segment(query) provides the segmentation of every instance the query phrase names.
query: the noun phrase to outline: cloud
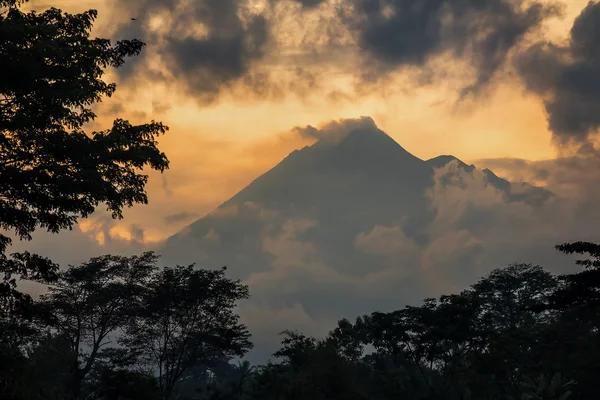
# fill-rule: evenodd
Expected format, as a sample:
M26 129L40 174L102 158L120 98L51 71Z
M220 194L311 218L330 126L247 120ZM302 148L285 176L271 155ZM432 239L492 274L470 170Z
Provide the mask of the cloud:
M79 224L74 226L72 230L63 231L59 234L49 233L43 230L38 230L32 235L33 239L29 241L14 240L12 245L7 251L11 253L25 251L42 255L51 259L62 267L69 265L77 265L88 260L89 258L109 253L117 255L134 255L151 249L157 243L149 241L143 228L136 224L126 223L112 219L108 212L98 212L88 218L81 220Z
M285 223L282 228L282 232L275 238L268 237L263 240L263 249L276 257L272 264L274 268L298 265L305 265L316 252L314 246L309 243L303 243L297 240L296 236L307 231L307 230L318 226L318 221L314 220L304 220L300 219L296 220L290 220Z
M562 260L557 260L552 250L552 245L575 240L592 240L600 232L586 221L593 215L580 212L587 202L582 199L566 199L559 197L550 198L541 204L535 205L517 201L508 201L505 195L487 183L488 176L480 169L475 169L471 173L458 169L451 163L436 171L434 184L429 193L428 202L436 216L429 228L430 239L427 252L441 256L437 262L431 258L422 266L427 268L427 278L431 283L438 282L441 287L453 286L457 289L492 269L514 262L525 262L538 263L555 272L564 272L573 266ZM454 176L460 184L446 185L448 175ZM522 162L516 162L517 168L522 169ZM547 189L554 190L554 186L548 184ZM437 265L432 270L431 265ZM476 165L481 165L477 160Z
M308 9L312 9L317 7L326 2L328 1L326 0L291 0L301 4L303 8L304 7Z
M527 181L540 184L562 197L568 199L578 206L574 210L578 216L574 219L582 220L581 229L590 225L582 222L587 218L592 219L600 215L597 205L600 200L600 188L596 171L600 170L600 154L595 151L590 154L579 154L547 160L532 161L520 159L508 158L483 159L475 162L493 169L508 179ZM584 229L582 234L586 235Z
M478 93L488 86L528 35L537 31L543 21L561 12L554 2L534 0L335 0L295 0L254 2L245 0L201 0L194 2L179 0L108 0L114 12L111 20L118 25L110 34L114 39L139 38L148 44L142 55L129 61L119 71L122 80L164 82L179 89L203 106L215 104L226 92L232 101L265 100L279 100L289 97L328 99L332 102L355 100L373 89L372 83L386 81L380 92L389 91L396 72L418 67L417 79L403 80L403 90L428 83L458 71L460 78L469 80L461 94ZM456 68L456 60L469 68ZM450 57L443 62L434 62L440 57ZM131 22L129 15L138 19Z
M459 58L466 58L474 66L476 78L466 90L478 90L488 84L507 59L511 51L519 44L526 34L538 28L543 20L558 13L559 9L553 5L547 5L537 1L489 0L466 0L462 1L428 0L421 1L407 0L352 0L340 5L340 13L355 35L360 50L364 53L368 77L376 80L384 73L408 66L425 67L433 57L447 53Z
M153 101L152 104L152 114L156 115L157 114L162 114L172 109L172 105L168 103L164 103L159 101Z
M170 214L164 217L164 221L168 224L178 224L182 222L187 222L191 220L199 218L199 214L191 212L178 212L180 213Z
M260 60L264 55L269 36L268 22L263 14L254 10L243 0L203 0L191 3L181 0L112 0L112 5L119 15L135 16L137 21L124 20L112 36L122 38L140 38L153 50L143 56L129 61L119 72L129 78L141 73L157 79L177 82L189 95L206 104L214 102L224 89L241 80L258 91L263 83L259 76L250 74L250 66L256 60ZM159 58L164 68L150 69L152 60L148 57Z
M310 125L303 127L297 127L292 130L293 133L298 135L302 138L315 139L315 140L330 143L339 143L346 135L355 130L374 130L378 129L374 121L371 117L363 117L358 118L334 120L323 124L316 128Z
M412 240L406 236L401 227L398 226L388 227L376 225L369 233L362 232L357 235L355 241L355 246L360 250L369 253L378 255L399 254L406 256L416 248L416 244Z
M573 23L567 44L559 44L548 42L538 42L525 50L515 59L516 67L528 90L542 96L548 117L548 125L557 144L562 147L574 145L578 148L589 145L600 126L600 58L600 2L590 1Z

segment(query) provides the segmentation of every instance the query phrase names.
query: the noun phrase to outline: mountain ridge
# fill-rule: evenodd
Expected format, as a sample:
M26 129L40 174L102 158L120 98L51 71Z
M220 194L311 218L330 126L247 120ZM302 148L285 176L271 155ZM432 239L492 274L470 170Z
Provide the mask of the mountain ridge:
M512 226L532 225L522 217L531 214L553 196L545 189L508 182L487 170L479 170L453 156L445 155L423 160L413 155L381 130L364 126L333 138L326 138L293 152L207 215L195 221L168 239L157 252L165 265L195 263L204 268L228 266L228 275L249 285L252 296L241 312L256 336L258 352L267 357L277 339L271 335L279 328L277 319L286 317L328 326L345 315L359 315L375 310L394 309L432 294L432 276L444 281L444 285L462 286L464 277L458 268L473 268L472 274L484 273L490 268L514 261L518 248L511 253L488 245L496 243L498 226L511 222Z
M361 160L363 163L374 162L379 168L371 173L376 175L386 168L401 167L399 160L411 165L406 166L409 175L420 174L420 175L431 174L431 170L445 167L452 162L456 162L458 167L470 174L477 169L475 165L469 165L453 155L441 155L425 160L418 158L408 151L392 138L380 129L369 130L364 128L352 130L338 141L333 142L325 140L320 140L311 145L293 151L274 166L258 177L216 209L229 205L257 191L255 187L270 178L280 180L281 176L274 178L273 175L289 173L289 169L298 169L305 168L311 165L323 168L324 158L333 159L334 164L326 163L328 167L340 167L334 163L342 163L342 167L348 167L347 162L352 161L349 171L356 173L356 169L351 167L358 165ZM511 182L497 176L494 172L486 168L481 170L491 185L508 194L511 188ZM535 193L535 201L539 203L540 199L544 201L554 195L545 189L523 182L512 182L513 184L530 186ZM527 195L520 194L518 201L527 200ZM365 153L371 158L365 160ZM294 178L299 178L297 172ZM362 172L365 172L362 164Z
M443 155L426 160L416 157L379 128L364 128L350 130L335 141L322 139L309 146L294 151L210 213L190 224L186 228L167 239L161 252L171 254L170 248L179 247L178 242L188 241L199 256L194 261L219 260L230 263L245 259L248 251L267 265L271 259L269 255L258 255L264 251L260 238L282 232L285 221L302 219L319 222L319 228L313 229L313 240L332 243L326 258L331 261L336 258L335 251L345 251L353 242L355 235L372 230L377 226L401 226L408 237L418 243L424 242L429 238L425 228L436 216L428 207L425 195L433 184L435 171L455 161L457 169L469 174L478 169L451 155ZM486 183L501 191L509 202L524 202L533 206L541 204L552 196L550 192L534 186L518 186L518 190L513 193L514 184L497 176L491 171L484 169ZM212 232L220 237L222 246L233 248L222 252L204 240ZM236 213L228 219L221 217L234 209ZM442 178L442 184L452 184L450 180ZM261 220L272 214L271 220ZM247 271L241 271L245 277Z

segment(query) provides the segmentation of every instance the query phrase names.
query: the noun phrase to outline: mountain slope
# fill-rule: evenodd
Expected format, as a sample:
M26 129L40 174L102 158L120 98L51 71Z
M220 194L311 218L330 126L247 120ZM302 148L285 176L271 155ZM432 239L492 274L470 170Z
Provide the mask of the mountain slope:
M195 262L206 268L217 268L226 265L230 276L241 279L250 286L252 297L239 311L252 332L256 348L252 357L263 362L275 348L280 330L297 328L308 334L322 335L341 317L351 317L376 310L391 310L435 294L442 286L444 292L462 289L462 285L493 268L522 259L519 243L535 229L542 229L547 214L544 205L552 196L550 192L524 183L514 184L500 178L488 170L481 171L451 156L442 156L424 161L412 155L381 130L369 127L350 131L338 140L323 140L294 152L205 217L201 218L167 240L163 247L157 250L166 264Z
M212 265L228 265L237 276L244 278L269 268L276 259L272 252L265 248L265 240L287 234L311 244L321 261L346 273L361 275L379 268L370 256L356 251L355 243L359 234L372 231L376 226L401 226L403 234L418 245L428 241L427 227L437 214L428 205L426 195L433 182L434 170L455 161L457 168L470 173L476 169L451 156L442 156L424 161L412 155L380 129L358 129L350 132L339 142L321 141L294 152L208 215L200 219L169 239L160 251L168 261L208 263ZM519 201L535 205L548 199L551 194L543 189L520 185L514 194L512 184L498 177L488 170L484 170L487 183L503 193L508 201ZM301 221L302 227L291 227L292 221Z

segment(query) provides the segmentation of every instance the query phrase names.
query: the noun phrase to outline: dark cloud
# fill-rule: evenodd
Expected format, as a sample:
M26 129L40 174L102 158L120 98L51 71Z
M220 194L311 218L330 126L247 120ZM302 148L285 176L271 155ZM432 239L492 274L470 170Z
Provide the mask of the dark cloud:
M147 117L147 113L143 111L137 110L132 110L134 111L130 111L129 114L133 119L140 119L140 120L148 118Z
M170 188L168 180L165 175L166 174L161 174L161 186L163 190L167 196L172 196L172 191Z
M163 103L159 101L153 101L152 104L152 113L155 114L161 114L171 110L172 109L172 105L168 103Z
M242 0L204 0L189 2L178 0L115 0L119 12L126 10L139 20L125 22L113 36L120 38L136 37L144 41L155 50L168 70L165 76L156 77L176 80L183 84L188 93L206 104L215 100L223 89L246 77L249 73L252 62L260 59L264 56L269 34L269 29L265 15L253 14ZM143 57L137 59L138 65L129 62L128 67L120 70L121 74L128 75L140 67L139 62L145 61ZM152 30L153 18L163 18L168 26L157 31Z
M382 71L394 70L403 66L425 66L432 56L448 52L460 57L470 57L478 75L472 85L464 90L470 91L476 90L490 82L494 75L505 62L510 51L519 43L523 36L537 27L546 17L556 14L559 9L555 6L546 6L537 1L530 2L510 0L392 0L385 1L374 0L351 0L352 7L340 7L342 16L357 36L360 48L368 56L369 70L375 78L379 78Z
M590 135L596 132L600 126L600 2L590 2L576 19L572 27L568 44L563 46L551 43L537 43L518 56L516 66L528 89L543 96L549 124L557 143L561 145L573 143L584 146L580 151L590 150L588 142Z
M164 219L165 223L170 224L177 224L186 221L190 221L199 217L199 215L195 213L187 212L179 212L181 213L172 214L165 216Z
M144 242L145 230L138 224L132 224L129 229L131 236L132 239L137 242Z
M247 0L202 0L191 2L180 0L113 0L120 15L137 16L137 21L124 21L114 36L118 38L140 38L149 44L142 57L135 58L119 71L123 77L139 76L141 64L147 78L176 82L183 85L188 94L205 103L212 103L226 90L242 87L244 98L278 98L289 95L307 96L313 94L331 66L357 77L360 83L374 82L403 67L414 66L421 68L421 76L414 81L416 85L426 84L446 72L432 69L429 61L443 53L468 61L474 68L476 75L462 95L478 91L490 82L525 35L535 30L545 18L557 14L561 7L539 0L343 0L336 5L338 11L332 15L324 0L309 0L267 1L264 11L256 12ZM159 57L166 71L158 72L149 68L149 57ZM298 22L308 31L289 31L288 20ZM274 71L283 69L296 76L274 79ZM301 44L289 44L291 36L301 39ZM299 4L311 13L300 13L294 3ZM320 23L312 28L310 22L316 18ZM336 54L341 47L343 55Z
M125 108L122 103L113 103L108 107L107 112L108 113L112 115L115 114L120 114L124 112L125 110Z
M328 0L292 0L300 4L305 8L311 9L314 8L318 7L318 6L327 1Z
M184 38L174 35L167 39L170 44L163 49L163 54L172 73L179 78L183 78L189 91L203 98L209 103L219 94L221 89L240 78L245 76L253 59L260 59L263 54L263 47L267 39L267 23L263 17L255 17L244 27L239 19L231 19L228 13L229 8L224 5L229 2L232 7L234 1L212 0L206 2L220 4L218 7L207 7L206 14L202 13L198 16L203 20L212 21L208 27L208 37L199 39L191 37Z

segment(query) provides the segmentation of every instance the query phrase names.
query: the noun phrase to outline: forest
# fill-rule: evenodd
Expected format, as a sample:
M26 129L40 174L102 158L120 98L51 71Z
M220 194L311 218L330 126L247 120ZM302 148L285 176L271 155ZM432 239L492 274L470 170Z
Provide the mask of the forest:
M158 140L169 128L155 121L139 126L119 118L106 130L86 133L83 128L97 117L92 106L117 88L102 79L107 67L116 68L143 50L144 43L136 39L116 42L89 37L97 11L69 14L53 7L41 13L21 11L21 0L0 0L0 243L0 400L131 400L302 399L360 400L407 399L472 400L595 400L600 369L600 244L576 242L557 245L555 251L579 256L577 273L556 276L536 265L514 264L493 271L460 293L425 299L421 305L340 320L325 338L308 337L297 331L282 331L280 348L267 365L252 365L242 359L252 347L252 335L236 313L236 305L251 295L248 287L228 277L226 268L208 270L193 265L159 268L159 256L150 252L131 257L104 255L64 269L48 258L27 252L8 253L13 240L29 240L37 228L56 233L67 230L103 206L116 218L123 218L123 209L147 202L145 170L165 171L169 166L168 157L158 149ZM45 293L36 298L20 289L23 280L45 285Z

